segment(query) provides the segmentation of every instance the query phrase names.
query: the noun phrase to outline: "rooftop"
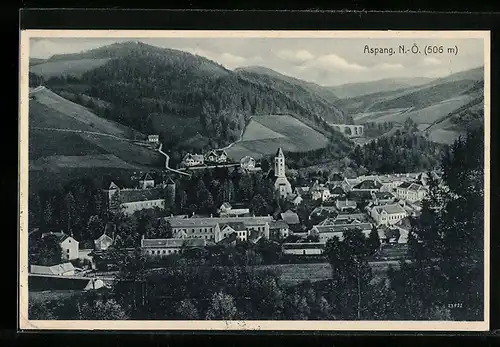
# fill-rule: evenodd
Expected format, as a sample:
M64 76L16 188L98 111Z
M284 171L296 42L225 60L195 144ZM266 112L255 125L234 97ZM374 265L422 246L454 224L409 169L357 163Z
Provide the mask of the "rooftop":
M319 233L338 232L350 231L359 230L371 230L372 228L372 224L370 223L362 223L360 224L354 224L332 225L318 225L314 226Z
M285 212L280 214L281 218L289 225L294 224L299 224L300 222L298 215L298 214L290 210L288 210Z
M214 227L218 224L222 225L233 222L241 222L247 225L263 225L267 222L273 221L271 216L260 216L250 217L244 216L246 217L212 217L190 218L169 219L170 225L177 228L201 227L210 226Z
M151 188L149 189L125 189L120 191L120 200L122 203L126 203L142 201L155 200L164 199L165 197L164 190L155 188Z
M272 229L286 229L288 228L288 224L283 220L276 220L278 221L273 221L269 223L269 228Z
M246 230L245 224L241 222L229 222L222 225L221 225L220 229L223 230L227 225L235 231L239 231Z
M38 274L55 275L59 275L65 273L65 272L74 271L75 269L72 263L68 262L69 263L65 263L51 266L31 265L30 273Z
M405 213L406 212L401 205L397 204L393 204L389 205L386 205L374 207L374 208L379 214L383 212L387 213L388 214Z
M206 239L197 239L193 238L193 239L188 238L184 239L176 238L171 238L169 239L145 239L141 240L141 247L145 248L178 247L184 246L189 247L202 247L206 245Z
M382 185L378 182L374 180L365 180L360 183L354 186L353 185L353 189L380 189L380 188Z

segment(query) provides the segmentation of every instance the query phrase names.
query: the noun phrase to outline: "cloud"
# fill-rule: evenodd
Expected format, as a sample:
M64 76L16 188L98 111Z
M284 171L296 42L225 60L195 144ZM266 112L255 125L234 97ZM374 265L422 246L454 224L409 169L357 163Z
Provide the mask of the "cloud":
M440 65L442 62L437 58L429 56L423 58L423 65L426 66L433 66Z
M310 62L310 66L326 69L332 70L355 71L361 71L369 69L365 66L354 63L350 63L345 59L335 54L328 54L319 57Z
M383 64L374 65L374 69L381 70L397 70L404 69L404 66L401 64L381 63Z
M276 51L276 56L281 59L294 63L303 63L310 60L314 59L314 57L309 51L305 50L296 50L298 51L290 50L281 50L277 52Z
M222 64L227 67L231 68L235 68L242 65L246 63L247 59L240 56L234 55L226 52L222 54L221 55L219 59Z

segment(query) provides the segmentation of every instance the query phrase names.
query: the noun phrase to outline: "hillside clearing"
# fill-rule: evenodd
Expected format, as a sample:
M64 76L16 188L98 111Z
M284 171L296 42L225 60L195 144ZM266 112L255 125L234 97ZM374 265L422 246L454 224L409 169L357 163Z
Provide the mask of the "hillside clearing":
M36 119L40 117L30 117L36 122L40 122L35 126L46 127L50 127L50 125L44 125L41 121L47 121L54 126L56 123L58 128L71 128L78 127L74 130L83 130L96 131L126 138L133 138L133 134L138 134L138 132L134 131L127 127L112 121L99 117L84 107L68 100L45 88L33 93L35 100L30 102L30 109L33 107L35 111L47 113L47 117L42 117L40 121ZM57 113L50 113L55 110Z
M328 140L325 136L292 116L286 115L271 115L267 116L254 116L250 121L245 130L241 141L227 149L228 154L233 160L238 160L247 155L258 158L264 155L275 153L280 146L285 152L300 152L323 148L328 144Z

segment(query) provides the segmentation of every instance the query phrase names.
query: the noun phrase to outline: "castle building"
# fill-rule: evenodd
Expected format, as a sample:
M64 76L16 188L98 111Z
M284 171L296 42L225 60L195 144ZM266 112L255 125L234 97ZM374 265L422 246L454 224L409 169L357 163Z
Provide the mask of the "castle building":
M152 187L147 184L145 189L143 184L149 180L142 180L143 183L140 184L140 188L130 189L124 188L120 188L112 181L108 189L104 189L107 209L111 211L118 211L120 210L126 214L130 215L139 210L156 208L165 209L165 190L162 188Z
M285 162L285 158L283 152L281 148L279 148L276 154L275 159L275 163L274 168L276 180L275 183L275 190L279 193L280 198L285 199L288 195L292 193L291 185L288 180L286 176Z

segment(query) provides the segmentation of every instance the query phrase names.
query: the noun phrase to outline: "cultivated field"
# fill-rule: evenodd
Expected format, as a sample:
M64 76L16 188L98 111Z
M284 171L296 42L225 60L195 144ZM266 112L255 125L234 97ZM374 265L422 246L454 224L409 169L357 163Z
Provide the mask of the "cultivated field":
M131 165L111 154L101 154L99 155L88 155L70 156L66 155L46 156L30 162L29 169L32 170L49 170L55 168L94 168L92 167L109 168L139 169L139 167Z
M138 132L127 127L99 117L80 105L67 100L47 89L34 93L36 99L30 101L29 114L30 137L29 141L30 169L34 170L62 168L113 167L128 169L136 168L140 166L162 166L165 158L154 150L136 145L131 141Z
M106 58L107 59L89 59L69 60L51 61L31 66L30 71L47 79L51 77L62 76L66 76L70 75L72 76L79 77L85 72L96 68L100 66L105 64L110 59Z
M376 122L389 122L393 121L403 123L406 119L410 118L418 124L425 123L432 123L438 120L471 101L474 98L466 94L461 96L450 98L433 105L406 113L400 114L388 114L377 118Z
M329 140L322 134L293 117L285 115L270 115L268 116L254 116L250 121L245 130L241 141L230 147L227 151L228 155L234 160L238 160L247 155L257 158L259 158L263 155L275 153L280 146L284 151L297 152L308 151L325 147Z

